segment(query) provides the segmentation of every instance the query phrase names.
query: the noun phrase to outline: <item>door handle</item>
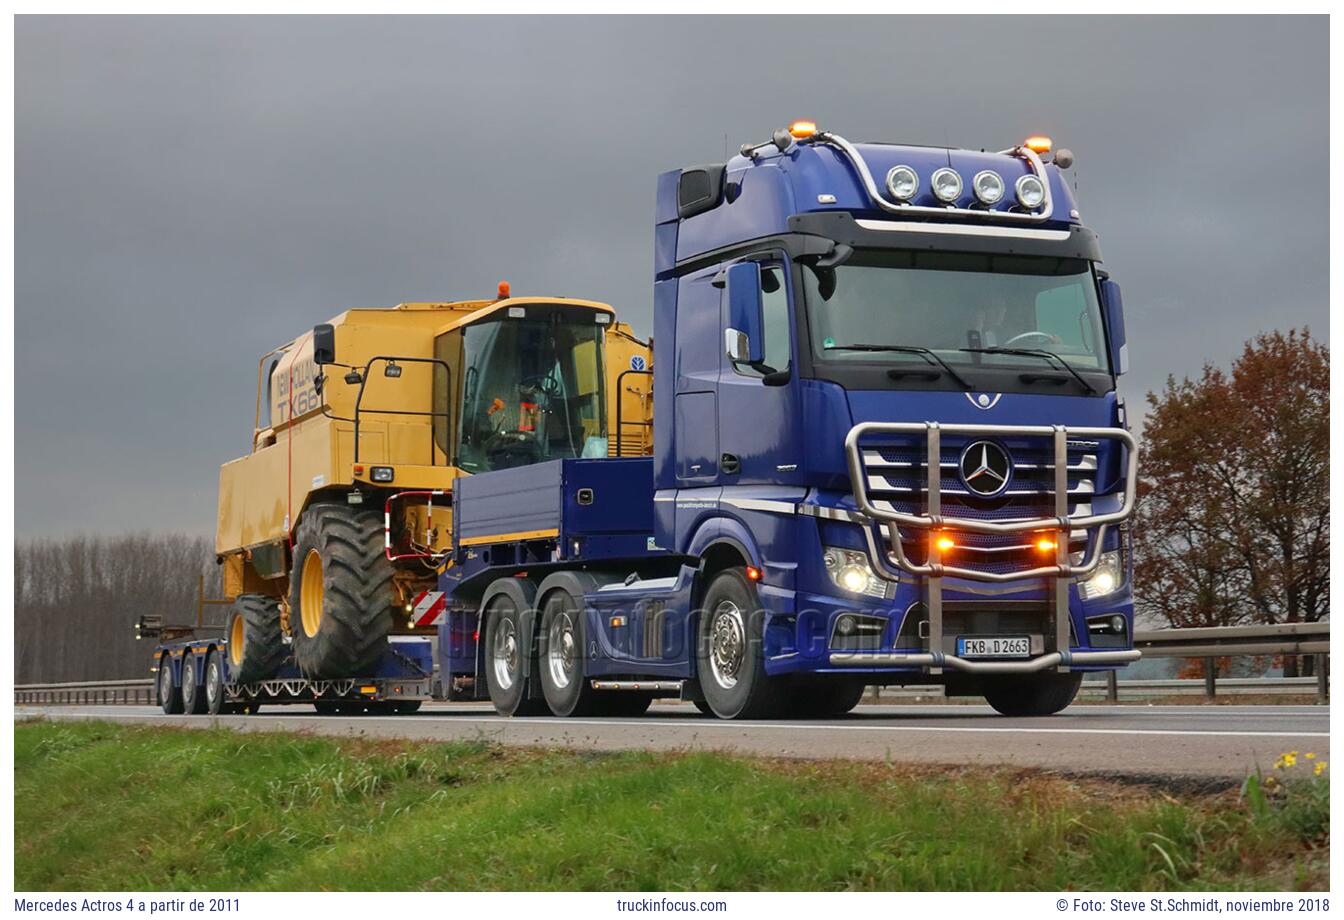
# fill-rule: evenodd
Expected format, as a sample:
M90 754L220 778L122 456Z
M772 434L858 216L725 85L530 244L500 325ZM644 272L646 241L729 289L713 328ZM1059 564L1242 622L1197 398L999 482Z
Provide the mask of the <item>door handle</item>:
M730 475L737 474L740 470L740 460L737 455L730 453L724 453L721 455L720 466L722 473Z

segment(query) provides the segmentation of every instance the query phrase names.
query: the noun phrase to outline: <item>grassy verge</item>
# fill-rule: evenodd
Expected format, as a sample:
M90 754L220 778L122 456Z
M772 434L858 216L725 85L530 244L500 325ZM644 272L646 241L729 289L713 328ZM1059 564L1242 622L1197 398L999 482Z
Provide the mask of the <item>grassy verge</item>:
M842 762L799 762L707 754L604 754L512 749L486 744L373 741L76 723L15 724L15 884L20 890L297 889L821 890L1326 888L1328 881L1328 795L1301 798L1289 821L1275 801L1244 802L1234 793L1175 797L1152 788L1085 781L1008 769L950 769Z

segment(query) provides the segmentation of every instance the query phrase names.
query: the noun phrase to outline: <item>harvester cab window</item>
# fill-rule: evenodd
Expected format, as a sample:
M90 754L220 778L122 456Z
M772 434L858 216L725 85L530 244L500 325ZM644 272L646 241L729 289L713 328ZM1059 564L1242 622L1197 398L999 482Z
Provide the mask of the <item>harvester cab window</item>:
M601 362L601 327L591 322L591 314L571 318L565 311L540 312L536 318L495 320L466 328L461 421L457 464L468 473L520 466L552 459L606 455L606 425Z

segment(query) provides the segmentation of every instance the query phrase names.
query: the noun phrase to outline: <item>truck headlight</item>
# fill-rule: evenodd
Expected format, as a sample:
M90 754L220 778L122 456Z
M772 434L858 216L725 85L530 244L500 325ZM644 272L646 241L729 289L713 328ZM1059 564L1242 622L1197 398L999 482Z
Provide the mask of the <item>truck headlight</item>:
M1082 599L1089 600L1112 594L1122 586L1124 574L1120 550L1102 552L1098 566L1091 576L1079 583L1079 591Z
M886 582L874 573L864 552L832 547L826 547L823 553L824 566L833 583L842 590L851 594L864 595L886 599L888 587Z

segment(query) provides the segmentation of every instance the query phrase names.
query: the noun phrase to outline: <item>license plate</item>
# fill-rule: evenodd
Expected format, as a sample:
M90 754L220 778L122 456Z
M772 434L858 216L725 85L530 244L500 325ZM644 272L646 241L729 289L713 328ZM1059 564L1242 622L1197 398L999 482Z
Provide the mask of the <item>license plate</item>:
M1018 637L978 637L974 638L962 637L957 638L957 657L974 658L1026 658L1030 656L1030 638L1025 636Z

